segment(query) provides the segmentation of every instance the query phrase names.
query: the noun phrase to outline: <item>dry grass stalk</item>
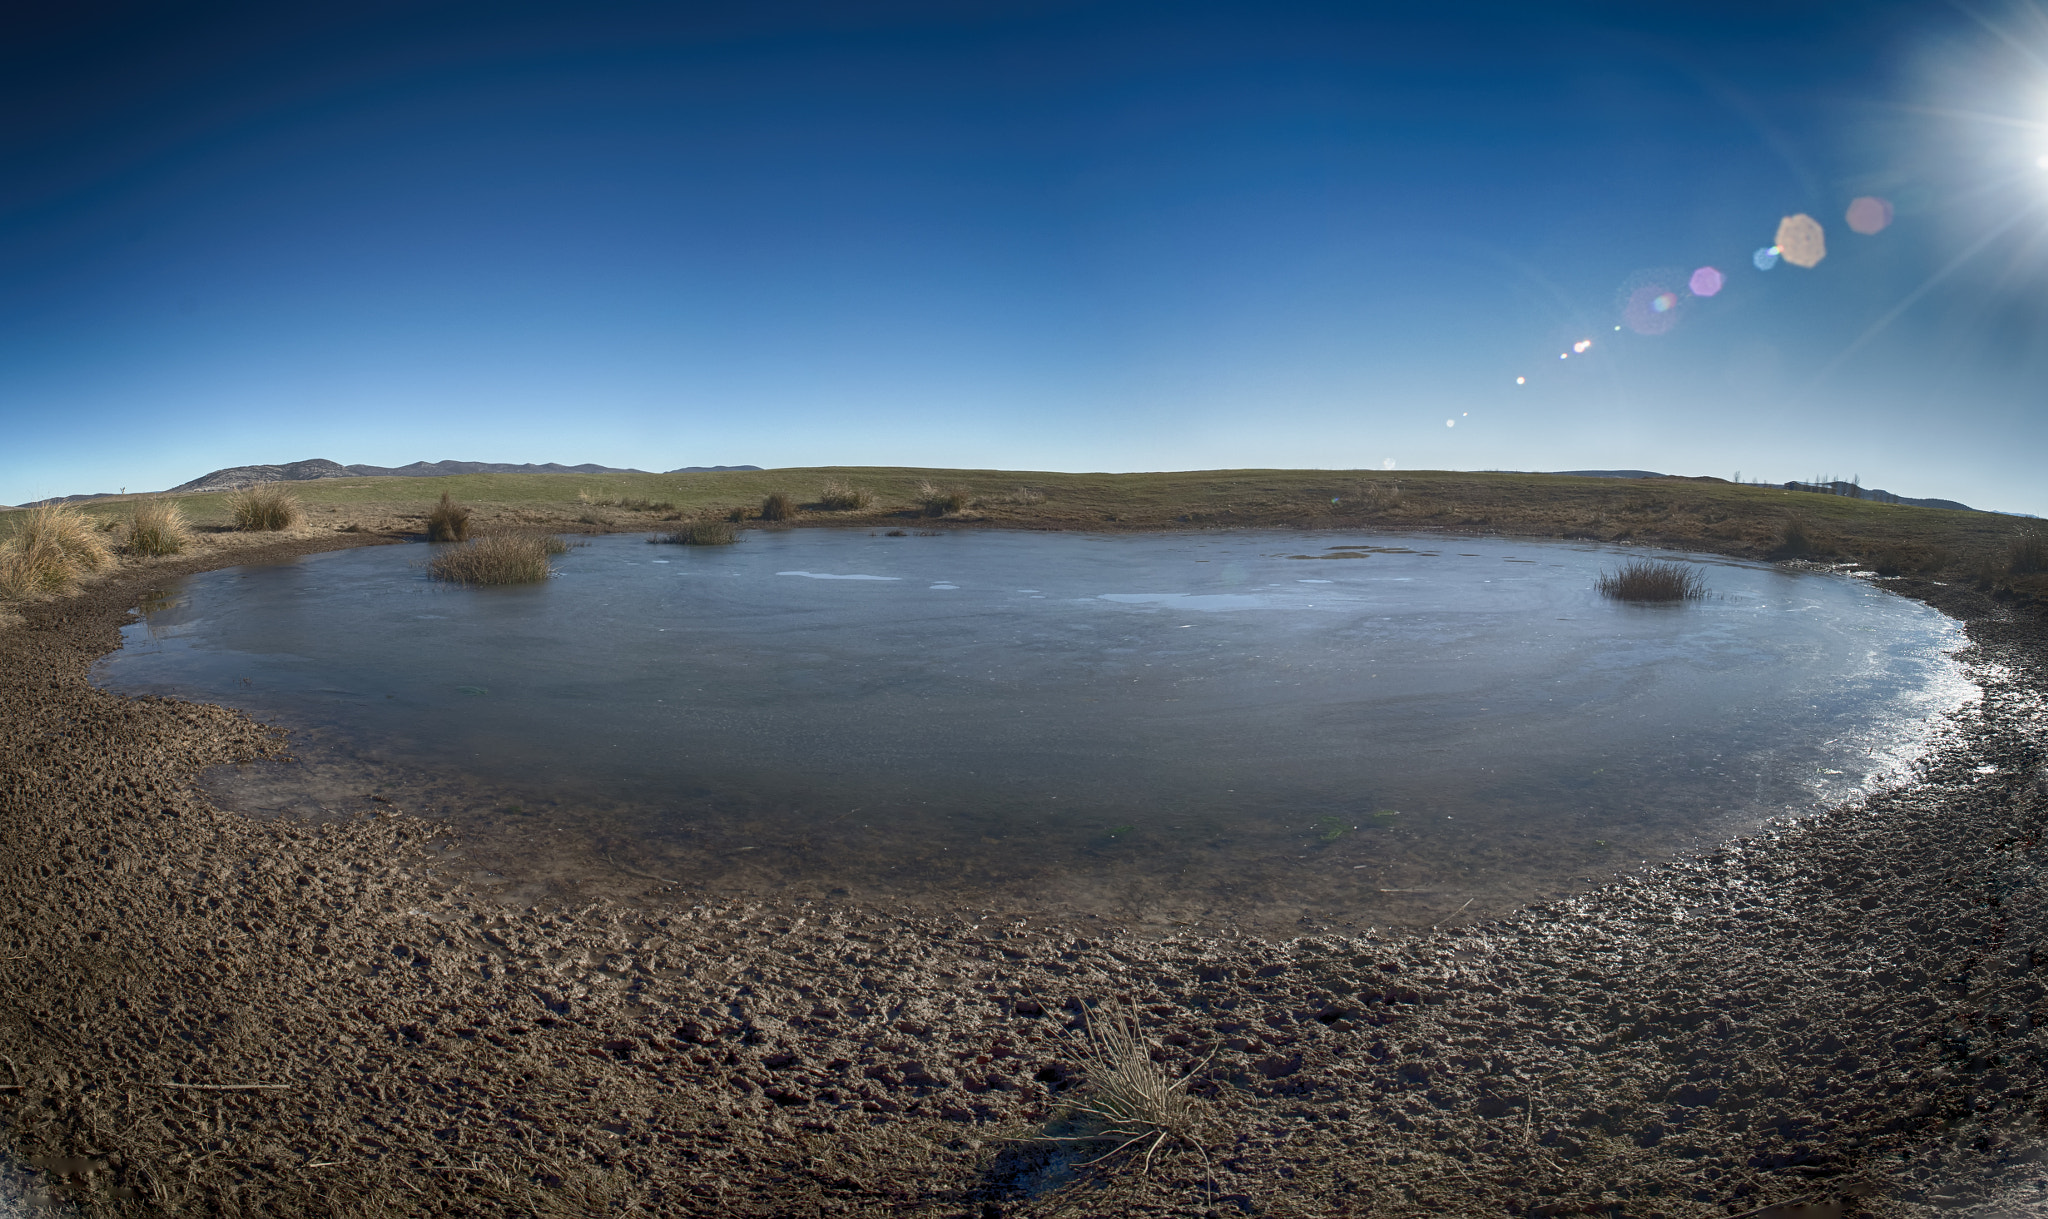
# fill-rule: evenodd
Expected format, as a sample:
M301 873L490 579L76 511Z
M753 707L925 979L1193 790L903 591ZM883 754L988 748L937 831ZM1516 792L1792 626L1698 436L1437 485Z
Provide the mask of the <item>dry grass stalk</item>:
M428 514L428 537L430 542L460 542L469 539L471 510L454 502L448 492L444 491L439 502Z
M959 512L968 507L969 497L967 492L958 488L942 491L929 481L920 483L917 492L918 501L925 515L936 517Z
M50 504L31 509L20 516L12 534L0 548L0 595L18 599L43 592L59 591L70 586L78 576L105 568L113 559L112 549L103 531L73 504Z
M282 531L296 528L304 522L304 513L299 501L291 491L275 483L261 483L230 495L227 504L236 528L243 531Z
M551 573L548 555L566 550L566 545L543 534L501 534L482 537L435 557L429 564L430 573L436 579L469 586L502 585L545 581Z
M1677 602L1703 599L1707 594L1707 584L1704 576L1697 567L1681 563L1644 560L1632 560L1617 571L1603 574L1597 582L1598 589L1605 596L1620 600L1644 602Z
M1088 1039L1087 1088L1068 1113L1068 1120L1077 1122L1085 1132L1073 1135L1040 1135L1037 1139L1053 1142L1114 1142L1109 1149L1082 1164L1095 1165L1142 1144L1141 1173L1148 1172L1155 1154L1171 1143L1194 1150L1203 1162L1206 1176L1212 1176L1208 1156L1200 1138L1201 1108L1187 1090L1189 1084L1214 1056L1214 1050L1177 1079L1153 1060L1140 1031L1135 1005L1128 1014L1100 1019L1092 1013L1085 1026Z
M829 510L848 510L855 511L868 509L873 504L873 495L868 489L845 482L834 481L825 484L820 495L821 506Z
M788 494L779 491L768 494L763 501L759 513L761 520L772 521L780 521L792 519L798 514L795 502Z
M139 501L132 512L128 526L127 545L130 552L151 557L180 554L189 548L195 540L179 503L173 500L152 498Z

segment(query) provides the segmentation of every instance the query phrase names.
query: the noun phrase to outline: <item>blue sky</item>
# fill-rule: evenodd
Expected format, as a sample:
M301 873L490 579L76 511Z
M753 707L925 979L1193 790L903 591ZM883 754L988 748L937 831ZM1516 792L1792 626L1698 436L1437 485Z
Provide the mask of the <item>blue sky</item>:
M1487 469L1641 468L1779 480L1829 474L1999 510L2048 513L2048 120L2048 17L2041 8L1836 3L1519 5L884 3L865 5L378 4L222 7L74 6L0 31L0 500L168 486L225 465L316 458L387 465L445 458L634 466L872 464L1109 471L1261 466ZM1828 256L1812 268L1751 262L1795 212L1823 225ZM1851 232L1845 210L1866 195L1892 207L1882 232ZM1692 271L1721 271L1717 295L1692 294Z

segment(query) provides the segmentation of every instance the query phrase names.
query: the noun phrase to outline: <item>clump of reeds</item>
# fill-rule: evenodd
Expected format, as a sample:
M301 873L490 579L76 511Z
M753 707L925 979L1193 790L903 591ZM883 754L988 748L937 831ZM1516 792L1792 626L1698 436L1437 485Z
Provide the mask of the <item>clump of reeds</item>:
M701 520L687 523L673 532L657 535L651 540L660 543L682 545L723 545L732 544L737 541L738 530L732 522L721 520Z
M430 512L427 518L428 528L428 538L430 542L461 542L469 539L471 510L464 506L456 504L448 492L444 490L439 502Z
M1781 534L1780 543L1775 552L1779 556L1794 557L1810 554L1814 548L1814 542L1802 518L1790 515L1786 520Z
M1686 564L1645 560L1631 560L1617 571L1603 574L1596 584L1603 595L1620 600L1646 602L1678 602L1702 599L1707 595L1706 579L1698 568Z
M920 483L917 493L917 499L925 515L936 517L959 512L968 506L969 496L963 489L941 490L928 481Z
M2007 569L2010 574L2021 575L2048 570L2048 534L2032 529L2016 531L2009 540L2007 552Z
M296 528L304 522L303 509L294 493L275 483L260 483L231 494L226 502L237 530L246 531L281 531Z
M1078 1134L1041 1136L1052 1142L1112 1142L1111 1148L1086 1163L1093 1164L1142 1145L1141 1172L1148 1170L1155 1152L1173 1142L1196 1151L1207 1167L1208 1158L1200 1137L1200 1109L1187 1091L1188 1084L1209 1060L1205 1059L1177 1079L1154 1061L1139 1031L1135 1009L1128 1017L1091 1015L1086 1024L1089 1047L1086 1088L1067 1116L1083 1130Z
M179 554L189 548L194 540L188 523L178 503L172 500L151 498L139 501L131 514L127 532L127 547L133 553L153 557Z
M99 570L112 561L112 551L104 532L74 504L48 504L25 511L17 517L14 531L0 547L0 595L16 598L66 589L79 575Z
M792 497L780 491L768 494L764 499L759 511L760 519L768 521L780 521L792 519L797 515L797 507Z
M873 496L869 489L843 482L828 482L823 488L820 495L820 505L827 510L866 510L873 504Z
M551 573L548 555L566 552L567 544L548 535L524 533L486 535L436 556L428 566L434 579L470 586L515 584L545 581Z

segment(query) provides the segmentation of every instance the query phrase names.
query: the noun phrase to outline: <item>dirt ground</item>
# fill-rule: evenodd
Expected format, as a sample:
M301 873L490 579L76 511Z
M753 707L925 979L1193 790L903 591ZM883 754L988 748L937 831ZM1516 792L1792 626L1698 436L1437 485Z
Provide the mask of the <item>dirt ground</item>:
M1045 926L1017 912L742 901L664 906L660 899L513 910L436 875L435 826L373 800L347 822L256 821L215 808L198 785L204 767L280 754L281 736L226 708L98 693L85 680L142 592L177 571L359 543L330 533L121 573L70 598L26 605L0 640L0 1116L23 1163L0 1171L24 1208L112 1215L1229 1215L1982 1216L2048 1213L2048 1143L2041 1135L2048 1018L2047 625L1955 586L1891 582L1965 620L1982 701L1955 715L1917 783L1799 826L1500 920L1410 937L1139 936L1120 926ZM1149 1159L1100 1140L1046 1141L1090 1128L1062 1114L1104 1074L1083 1028L1134 1018L1161 1071L1186 1079L1195 1115Z

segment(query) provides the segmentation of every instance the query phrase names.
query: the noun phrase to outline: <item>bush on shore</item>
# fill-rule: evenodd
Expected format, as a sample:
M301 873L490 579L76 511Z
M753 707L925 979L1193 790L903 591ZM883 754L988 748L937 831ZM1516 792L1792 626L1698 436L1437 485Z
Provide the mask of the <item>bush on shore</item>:
M236 529L243 531L281 531L296 528L304 522L304 512L296 496L289 490L275 483L260 483L230 495L227 504Z
M188 522L176 500L152 499L139 500L131 514L127 534L127 547L132 553L154 557L173 555L184 552L194 541Z
M469 539L471 510L452 501L450 493L443 491L439 502L428 514L428 541L433 542L461 542Z
M2008 542L2007 566L2009 574L2022 575L2048 570L2048 534L2030 529L2016 532Z
M935 517L947 515L961 511L968 505L969 497L965 490L955 489L942 491L930 482L922 482L918 488L917 498L925 515Z
M430 574L436 579L469 586L520 584L545 581L551 573L548 555L563 553L568 546L555 537L538 534L501 534L482 537L436 556L429 564Z
M788 494L779 491L768 494L764 499L759 512L760 518L767 521L780 521L792 519L798 514L795 502Z
M1615 572L1602 574L1597 583L1598 590L1605 596L1619 600L1646 602L1677 602L1703 599L1707 593L1706 577L1695 567L1682 563L1633 560Z
M821 491L820 505L827 510L852 511L869 509L873 502L873 494L865 488L843 482L828 482Z
M103 531L73 504L50 504L23 512L13 533L0 548L0 595L17 598L68 588L79 575L100 570L112 561L112 549Z
M688 523L673 532L657 535L651 540L658 543L682 545L723 545L732 544L737 541L738 530L732 522L721 520L702 520Z

